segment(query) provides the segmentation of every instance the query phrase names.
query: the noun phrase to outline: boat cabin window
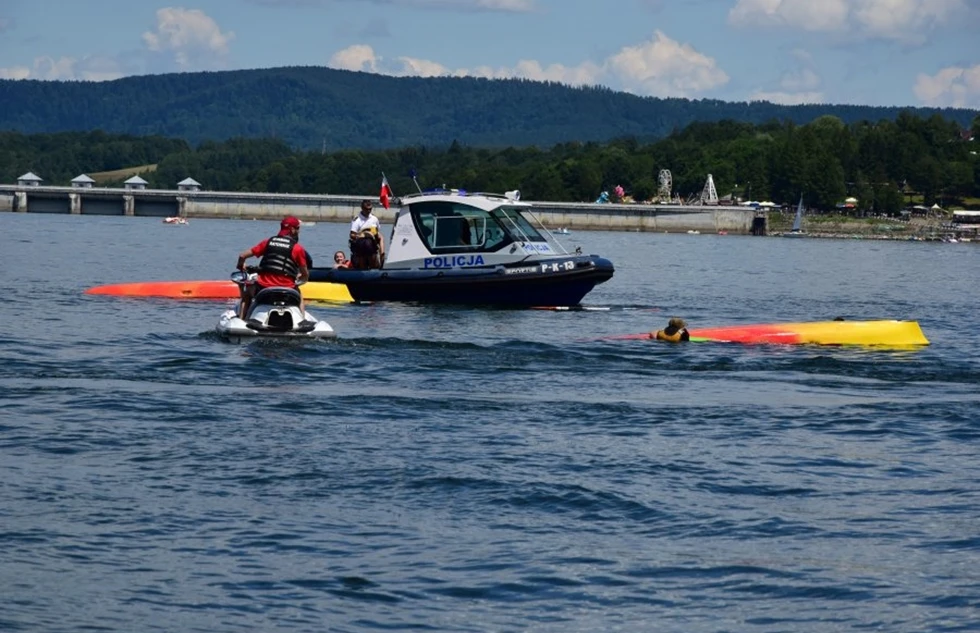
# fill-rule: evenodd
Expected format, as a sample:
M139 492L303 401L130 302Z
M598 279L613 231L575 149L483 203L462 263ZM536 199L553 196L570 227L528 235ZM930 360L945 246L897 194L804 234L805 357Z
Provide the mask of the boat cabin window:
M520 208L514 207L499 207L490 213L500 224L506 228L513 241L530 242L547 242L546 238L530 223L526 216L522 213Z
M433 253L468 252L485 252L494 251L513 241L511 234L493 215L482 210L467 205L448 202L421 202L412 205L412 218L418 232Z

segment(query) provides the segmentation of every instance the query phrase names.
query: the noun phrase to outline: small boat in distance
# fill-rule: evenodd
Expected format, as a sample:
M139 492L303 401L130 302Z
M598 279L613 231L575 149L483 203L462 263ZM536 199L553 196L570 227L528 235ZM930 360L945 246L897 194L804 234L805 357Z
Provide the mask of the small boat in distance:
M554 231L553 232L554 234L567 235L571 233L571 231L565 227L560 227Z
M805 237L806 235L802 230L802 220L804 211L803 202L803 195L801 194L792 228L790 232L781 234L784 237Z
M183 217L177 216L171 216L163 219L163 223L167 224L176 225L187 225L188 223L187 219Z
M400 199L382 267L374 269L312 268L309 280L344 283L356 302L390 301L518 307L575 306L597 285L610 279L614 273L613 263L601 256L568 252L534 215L531 204L521 201L517 190L504 194L474 193L453 189L439 189L405 196Z

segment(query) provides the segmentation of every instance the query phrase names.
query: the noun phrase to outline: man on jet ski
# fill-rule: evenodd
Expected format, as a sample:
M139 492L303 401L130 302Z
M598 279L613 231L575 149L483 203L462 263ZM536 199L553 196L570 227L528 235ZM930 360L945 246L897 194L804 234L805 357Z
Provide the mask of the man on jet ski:
M278 234L263 241L239 254L237 269L245 271L245 261L251 257L261 257L256 283L248 286L249 292L242 297L240 318L245 319L252 299L259 290L270 287L279 287L298 288L298 282L303 283L309 279L308 258L306 251L298 242L300 222L296 217L288 216L281 221L281 228Z
M372 204L370 200L364 199L361 204L360 214L351 221L350 232L351 268L360 269L379 268L383 265L385 254L383 237L380 232L380 223L377 217L372 214Z

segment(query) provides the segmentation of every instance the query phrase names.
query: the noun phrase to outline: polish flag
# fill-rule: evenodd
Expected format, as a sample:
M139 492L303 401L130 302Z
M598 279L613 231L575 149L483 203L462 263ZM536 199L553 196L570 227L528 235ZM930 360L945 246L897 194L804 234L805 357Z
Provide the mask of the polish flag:
M391 190L388 183L386 177L383 177L379 198L380 202L385 209L388 209L390 206Z

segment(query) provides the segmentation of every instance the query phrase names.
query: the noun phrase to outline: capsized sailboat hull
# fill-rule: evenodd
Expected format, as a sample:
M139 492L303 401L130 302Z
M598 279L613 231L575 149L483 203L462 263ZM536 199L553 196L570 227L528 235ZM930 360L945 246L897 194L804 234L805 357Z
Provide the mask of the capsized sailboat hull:
M86 290L84 294L95 295L189 299L239 299L239 290L236 284L229 280L202 280L198 281L160 281L114 284L93 287ZM346 286L342 284L323 282L309 282L299 287L303 298L312 301L326 301L349 302L353 300Z
M929 345L917 321L876 320L871 321L833 321L746 325L693 329L689 330L692 340L757 344L802 344L880 346L900 347Z
M201 281L155 281L112 284L93 287L85 290L84 294L96 295L139 297L185 298L194 299L239 298L238 288L231 280L211 281L203 280Z

